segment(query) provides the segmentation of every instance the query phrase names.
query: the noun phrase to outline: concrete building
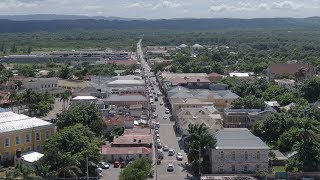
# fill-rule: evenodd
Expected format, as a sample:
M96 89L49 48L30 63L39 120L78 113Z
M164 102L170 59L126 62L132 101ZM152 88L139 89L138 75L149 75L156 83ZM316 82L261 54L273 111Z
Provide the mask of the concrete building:
M77 104L97 104L95 103L99 100L96 97L92 96L77 96L75 97L70 100L70 104L72 105Z
M289 89L294 89L296 85L296 84L295 80L289 79L275 79L274 81L276 82L278 86L283 87Z
M55 133L55 128L54 124L48 122L40 119L26 116L27 115L18 114L11 112L1 112L0 115L0 163L3 163L5 161L12 161L15 156L17 151L26 152L33 151L42 152L44 143Z
M129 108L130 106L135 105L141 105L144 109L149 108L149 101L145 96L141 95L117 95L115 94L108 97L104 100L106 105L114 105L120 107L120 106L127 107Z
M215 136L217 143L215 148L211 150L210 157L212 165L212 173L217 174L229 174L233 173L242 174L258 173L261 171L268 171L268 161L269 147L260 139L252 134L248 129L244 128L227 128L219 131Z
M183 135L188 135L188 132L187 132L189 124L205 124L206 127L211 130L215 131L219 130L223 128L223 120L221 115L220 112L215 109L214 106L204 106L200 108L183 108L177 112L174 118L176 119L175 126L178 131L179 132Z
M249 118L249 113L257 113L262 111L259 109L227 109L223 111L224 127L229 128L249 128L256 122Z
M113 131L111 130L115 127L121 127L126 129L127 128L133 128L134 126L134 118L131 116L116 116L114 117L105 117L103 120L106 126L106 127L105 131L108 132Z
M56 78L27 78L27 79L23 81L24 88L28 89L32 89L34 91L50 91L48 92L59 89L58 84L58 79Z

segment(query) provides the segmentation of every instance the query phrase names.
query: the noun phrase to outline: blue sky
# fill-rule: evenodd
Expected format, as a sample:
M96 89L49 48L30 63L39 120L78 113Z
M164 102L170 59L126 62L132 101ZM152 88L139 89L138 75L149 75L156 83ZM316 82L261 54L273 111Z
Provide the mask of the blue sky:
M101 16L113 16L139 18L155 19L162 18L183 18L187 17L200 18L221 18L225 17L230 18L250 18L273 17L299 17L320 16L320 0L0 0L0 14L5 15L38 14L63 14L78 15Z

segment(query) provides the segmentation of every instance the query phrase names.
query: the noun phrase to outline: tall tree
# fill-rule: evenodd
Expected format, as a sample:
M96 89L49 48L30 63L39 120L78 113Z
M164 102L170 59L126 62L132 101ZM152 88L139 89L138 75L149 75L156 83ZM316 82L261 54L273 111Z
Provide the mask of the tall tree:
M122 180L147 180L151 172L151 161L145 158L140 158L138 159L133 161L132 164L128 165L125 169L123 169L120 173L119 179Z
M100 136L104 125L102 118L97 108L94 104L80 104L76 105L72 105L69 109L64 111L60 114L58 114L57 123L58 128L60 129L77 124L78 123L83 124L81 125L87 126L98 136Z

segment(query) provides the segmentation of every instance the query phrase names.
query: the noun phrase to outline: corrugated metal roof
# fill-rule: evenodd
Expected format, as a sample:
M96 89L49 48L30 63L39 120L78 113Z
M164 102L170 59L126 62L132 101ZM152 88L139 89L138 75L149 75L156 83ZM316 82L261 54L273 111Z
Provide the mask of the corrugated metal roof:
M224 129L219 131L216 136L217 141L216 148L217 149L269 149L269 147L259 138L253 135L248 129L244 128L226 128Z
M2 112L4 113L0 113L0 133L8 132L31 128L50 125L53 124L38 118L34 118L26 116L27 115L18 114L11 112Z

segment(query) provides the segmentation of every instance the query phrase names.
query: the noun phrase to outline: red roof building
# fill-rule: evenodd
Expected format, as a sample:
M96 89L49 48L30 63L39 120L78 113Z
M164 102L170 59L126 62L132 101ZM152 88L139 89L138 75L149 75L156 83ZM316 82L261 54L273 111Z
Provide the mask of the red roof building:
M112 145L114 147L146 147L151 148L152 146L152 137L149 133L149 135L123 135L118 137L114 137Z
M289 75L295 77L299 71L301 71L305 74L305 78L308 77L312 76L316 74L316 72L315 68L308 64L300 63L293 63L291 64L271 64L268 69L267 71L268 75L269 78L272 79L276 78L278 76L285 75Z
M223 75L216 73L212 73L208 74L208 79L211 81L221 80L223 77Z
M145 157L150 160L152 160L153 155L152 150L152 148L140 147L112 147L105 145L104 144L101 148L101 154L104 158L105 159L110 162L123 160L127 160L127 161L140 158Z
M106 131L111 131L113 127L117 126L125 128L133 128L134 124L134 118L131 116L118 116L114 117L105 117L103 120L105 124L107 127Z

